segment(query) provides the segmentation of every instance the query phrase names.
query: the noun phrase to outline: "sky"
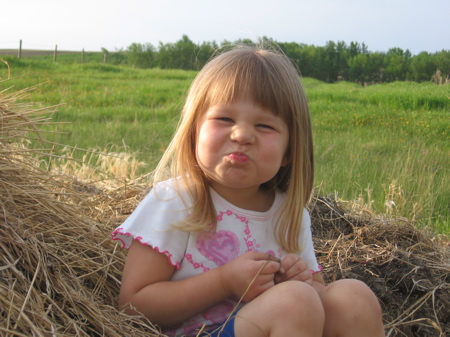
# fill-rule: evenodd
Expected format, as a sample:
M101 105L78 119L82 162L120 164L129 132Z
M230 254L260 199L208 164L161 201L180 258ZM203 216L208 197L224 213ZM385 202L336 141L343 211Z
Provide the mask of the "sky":
M340 41L365 43L369 51L385 52L394 47L410 50L413 55L426 51L432 53L445 49L450 51L450 0L234 0L76 0L24 0L18 1L0 0L0 49L17 49L21 39L23 49L40 49L53 50L57 44L59 50L99 51L104 47L110 52L126 48L133 43L151 43L156 47L161 43L173 43L186 35L195 43L227 40L233 42L240 38L256 40L263 35L279 42L293 42L322 46L328 41Z

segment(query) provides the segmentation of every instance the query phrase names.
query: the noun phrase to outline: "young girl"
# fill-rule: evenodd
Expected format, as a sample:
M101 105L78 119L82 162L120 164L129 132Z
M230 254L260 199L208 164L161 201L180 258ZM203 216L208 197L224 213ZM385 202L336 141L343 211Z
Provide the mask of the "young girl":
M376 297L366 285L356 280L341 280L325 287L314 253L309 216L305 208L313 188L313 151L310 118L306 99L296 69L284 55L275 51L246 47L240 47L215 57L200 72L191 86L177 131L155 172L153 188L125 223L113 232L113 239L121 241L124 248L129 248L123 274L120 303L130 314L141 313L170 336L235 336L239 337L268 336L275 337L298 336L384 336L380 307Z

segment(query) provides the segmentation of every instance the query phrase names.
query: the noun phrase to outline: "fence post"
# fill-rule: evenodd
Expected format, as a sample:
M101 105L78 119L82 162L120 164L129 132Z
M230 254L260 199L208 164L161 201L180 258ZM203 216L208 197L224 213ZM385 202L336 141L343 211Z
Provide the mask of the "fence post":
M55 49L54 53L53 62L56 63L57 57L57 45L55 45Z
M81 59L81 63L84 63L84 47L82 50Z
M19 48L18 53L18 58L20 59L21 58L22 50L22 40L20 40Z
M106 64L107 62L107 53L104 53L103 63Z

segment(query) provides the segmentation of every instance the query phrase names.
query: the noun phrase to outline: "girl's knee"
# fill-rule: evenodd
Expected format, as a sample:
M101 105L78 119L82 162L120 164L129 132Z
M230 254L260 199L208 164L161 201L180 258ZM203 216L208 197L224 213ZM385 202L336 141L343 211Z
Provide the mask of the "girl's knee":
M340 280L327 286L320 294L325 311L325 317L324 336L345 336L349 335L354 336L384 336L381 307L376 296L366 284L357 280Z
M276 285L272 289L272 298L270 303L275 306L280 313L284 313L288 312L297 317L311 314L316 318L320 320L324 317L324 311L321 300L316 290L308 284L298 281L287 281Z
M265 292L246 305L239 311L235 324L236 331L239 331L243 335L247 336L260 335L256 333L253 335L254 327L258 327L258 331L262 331L266 334L271 335L294 335L302 331L306 332L311 331L316 332L308 335L321 335L325 319L325 315L321 300L316 290L308 284L298 281L287 281L276 285Z
M256 306L258 311L270 311L272 315L279 315L285 317L289 315L296 316L301 316L307 313L313 312L316 317L324 317L322 302L316 290L307 284L299 281L287 281L276 285L265 292L248 304L254 307ZM247 304L243 309L248 306Z
M279 298L280 302L292 302L294 305L298 303L304 304L305 303L309 303L313 304L320 301L320 299L315 289L309 285L303 282L297 281L287 281L278 284L271 289L275 298Z
M351 313L361 315L367 314L373 317L377 317L381 318L381 308L378 299L369 287L365 283L358 280L348 279L337 281L327 286L320 294L322 301L326 310L336 309L342 313Z

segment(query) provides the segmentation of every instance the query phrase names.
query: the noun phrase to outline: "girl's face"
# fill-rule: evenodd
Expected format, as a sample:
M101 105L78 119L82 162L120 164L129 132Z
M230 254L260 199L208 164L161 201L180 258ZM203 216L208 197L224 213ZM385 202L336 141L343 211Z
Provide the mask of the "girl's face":
M254 104L252 100L244 98L230 104L212 106L201 116L197 125L197 131L196 158L200 167L210 181L211 185L219 194L228 195L232 192L258 191L260 185L272 179L281 167L288 164L287 152L289 135L288 128L285 122L270 111Z

